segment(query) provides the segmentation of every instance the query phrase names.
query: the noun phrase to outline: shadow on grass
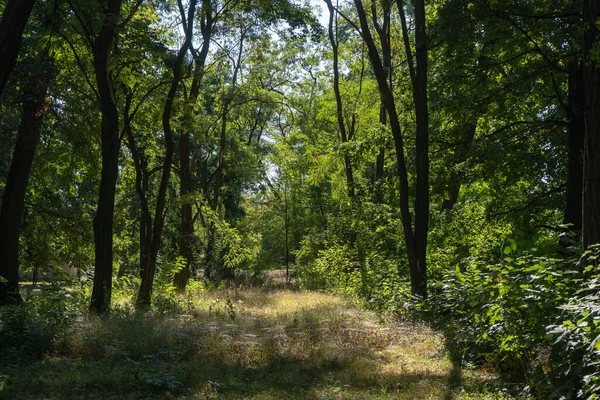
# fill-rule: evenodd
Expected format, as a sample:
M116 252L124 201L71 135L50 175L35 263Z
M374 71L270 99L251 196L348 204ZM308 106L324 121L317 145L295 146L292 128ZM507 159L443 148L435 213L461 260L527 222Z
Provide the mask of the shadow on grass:
M418 330L416 326L394 329L378 325L372 315L348 305L338 298L316 293L257 293L241 292L227 301L205 300L209 308L201 306L189 315L115 314L102 318L87 316L55 343L50 355L34 363L0 367L0 399L243 399L455 399L455 389L462 385L460 363L450 367L447 361L431 355L436 345L428 342L432 333Z
M22 376L14 378L16 385L0 391L0 399L55 399L96 398L109 399L113 398L142 399L160 398L203 399L239 399L244 398L267 399L321 399L325 398L362 399L404 398L409 399L452 398L452 394L443 388L448 377L424 374L381 374L376 377L365 375L347 360L326 360L322 365L314 366L301 360L283 360L259 367L254 368L215 362L205 363L175 362L167 364L146 364L142 366L116 360L108 360L100 362L86 362L70 359L50 359L21 371Z

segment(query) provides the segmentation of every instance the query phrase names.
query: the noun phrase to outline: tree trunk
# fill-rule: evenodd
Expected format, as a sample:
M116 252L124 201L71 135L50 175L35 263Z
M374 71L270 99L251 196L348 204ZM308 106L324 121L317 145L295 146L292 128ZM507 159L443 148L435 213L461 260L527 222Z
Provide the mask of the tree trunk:
M412 84L417 125L416 132L416 196L414 204L415 219L414 232L409 202L409 186L402 131L392 89L390 85L376 45L371 35L364 8L361 0L355 0L363 38L365 42L379 89L382 102L386 108L395 145L400 191L400 210L410 270L412 294L423 298L427 296L426 252L429 210L429 177L427 89L426 83L427 75L427 52L425 32L425 13L423 0L415 0L415 19L417 59L417 71L413 67L412 56L409 44L405 45ZM408 42L407 32L403 9L403 2L398 0L398 5L402 18L404 41Z
M585 126L584 112L585 92L583 81L583 66L576 62L572 62L569 66L568 94L568 173L566 185L565 208L563 224L569 224L568 231L578 235L581 231L582 227L582 198L583 176L583 154Z
M190 134L186 132L181 135L179 145L180 171L180 195L182 199L181 206L180 236L179 239L179 255L185 259L185 267L174 275L174 283L180 291L185 289L189 280L194 256L194 245L196 238L194 231L192 211L192 204L184 197L192 193L192 175L190 165ZM213 24L212 8L210 0L202 0L202 6L201 33L203 38L203 42L201 50L199 54L195 59L195 66L194 77L191 88L189 101L192 105L197 101L204 72L205 65L209 49L212 34Z
M383 5L383 24L381 25L377 22L376 11L376 3L372 3L373 21L379 37L382 44L381 47L383 67L390 90L392 90L393 86L392 78L393 74L392 69L391 36L391 3ZM384 199L384 190L383 185L385 161L385 148L381 147L377 156L375 166L375 173L374 198L376 203L382 203ZM379 120L382 126L387 125L387 113L385 105L382 103L380 106L380 113Z
M584 153L583 211L583 245L586 250L592 244L600 243L600 61L594 51L598 45L598 37L600 33L596 22L600 16L600 0L585 0L583 13L585 33L584 46L584 72L585 102L584 106L585 124Z
M384 68L375 43L369 31L369 27L363 5L361 0L354 0L356 5L364 40L367 46L369 56L378 85L382 104L385 106L389 119L390 127L394 141L397 163L398 174L400 189L400 211L408 257L411 270L414 271L416 256L409 201L409 187L404 150L404 145L401 127L398 116L392 91L387 80L387 75Z
M41 66L28 77L21 90L23 100L20 126L6 183L0 211L0 270L0 276L7 281L0 281L0 304L17 303L21 302L18 285L19 257L19 236L24 208L24 200L37 144L39 140L43 120L49 105L46 99L47 88L51 77L51 66L44 61Z
M375 173L373 189L374 195L374 201L377 203L383 203L384 197L383 178L384 180L385 154L385 148L381 147L378 153L375 164ZM385 107L382 103L380 106L380 122L383 127L387 124L387 116Z
M228 97L225 101L222 116L219 144L218 164L215 173L215 182L211 207L217 214L219 209L219 204L220 192L223 180L223 171L225 168L225 152L226 142L227 120L229 109L230 100ZM207 244L205 255L205 278L210 280L214 275L216 263L215 245L216 243L216 224L214 220L210 219L208 231ZM213 218L220 218L220 216L216 216Z
M8 0L5 7L0 24L0 94L2 94L16 61L22 40L22 35L36 0Z
M94 280L90 307L93 312L100 313L107 311L110 307L112 283L113 243L113 221L116 184L118 176L119 136L119 119L112 78L110 72L110 58L113 45L117 32L122 0L109 0L105 12L101 30L95 41L94 51L94 66L102 112L102 130L101 134L102 162L101 176L97 211L94 220L95 258Z
M152 291L158 253L160 247L165 218L166 197L172 164L174 149L173 135L170 121L175 97L182 75L182 66L192 40L194 16L197 0L191 0L189 6L187 18L187 26L184 27L186 38L179 52L173 68L173 79L163 111L162 122L166 145L165 156L163 164L161 180L157 197L152 238L150 245L150 253L143 268L142 278L137 300L137 304L143 306L149 305L151 301ZM184 8L179 0L180 9Z
M124 130L127 136L127 145L131 152L136 173L135 178L135 189L140 201L139 251L139 268L140 276L142 276L149 257L152 237L152 220L148 200L149 182L150 172L149 172L146 158L142 151L137 146L131 125L132 119L131 109L133 93L129 92L126 96L126 102L123 114L123 120Z
M417 94L415 99L416 117L416 136L417 190L415 206L415 234L418 251L418 263L417 268L418 280L415 284L416 288L415 294L426 297L427 290L426 252L429 220L429 128L427 85L427 60L428 56L424 0L415 0L416 53L417 67L416 71L417 85L414 90Z
M238 75L240 71L245 40L247 32L244 28L240 28L240 38L237 59L234 63L234 68L231 87L228 93L224 93L223 105L219 146L218 165L215 174L215 182L211 207L218 214L220 191L223 184L223 175L226 168L225 152L226 154L228 116L236 87ZM211 279L215 262L216 226L214 221L209 222L207 245L205 255L205 279ZM220 215L216 215L215 218L220 218Z
M180 166L179 170L180 180L181 213L179 243L179 256L185 259L185 266L174 275L174 283L179 291L184 290L187 285L193 260L193 245L195 240L192 211L192 205L187 197L192 191L192 185L190 165L190 134L186 132L180 136L179 147Z
M348 129L344 120L343 109L343 104L339 84L339 68L338 51L339 45L337 37L337 33L333 32L337 29L337 23L334 24L334 19L335 11L331 0L325 0L330 13L328 28L328 35L333 53L333 86L336 103L336 115L342 143L348 143L352 138L353 134L352 130L355 124L353 115L353 120ZM351 207L350 211L351 215L351 220L354 221L355 189L352 160L348 154L343 154L348 196L350 201ZM357 237L357 231L352 221L351 226L349 230L349 244L351 249L355 248Z

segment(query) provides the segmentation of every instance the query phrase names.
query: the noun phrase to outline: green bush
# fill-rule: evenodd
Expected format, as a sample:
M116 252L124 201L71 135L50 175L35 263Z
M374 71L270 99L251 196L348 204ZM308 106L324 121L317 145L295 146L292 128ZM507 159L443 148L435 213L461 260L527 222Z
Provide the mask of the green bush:
M598 309L597 295L591 295L591 285L596 285L593 291L597 294L597 280L590 280L583 286L583 270L581 260L574 257L563 259L527 255L513 258L517 246L513 243L504 249L505 258L497 262L486 263L468 259L431 281L429 300L420 307L424 317L446 333L450 350L456 361L483 364L494 368L535 395L544 398L568 398L578 391L577 399L598 389L598 374L592 372L598 365Z
M304 258L303 251L299 252L298 269L298 276L303 286L309 289L322 289L329 290L341 293L354 294L357 288L360 287L360 269L355 261L356 259L354 252L349 249L347 245L333 245L317 251L317 257L313 259L309 259L304 262Z
M85 309L82 297L75 293L70 293L57 285L50 285L28 290L24 293L26 301L19 305L0 307L0 365L8 365L31 361L39 358L48 352L61 335L66 335L68 329L78 316L81 309Z
M596 399L600 397L600 273L586 280L582 289L565 305L561 306L560 323L548 326L548 333L554 337L554 346L556 357L551 374L552 381L564 383L559 389L562 392L573 393L576 398Z

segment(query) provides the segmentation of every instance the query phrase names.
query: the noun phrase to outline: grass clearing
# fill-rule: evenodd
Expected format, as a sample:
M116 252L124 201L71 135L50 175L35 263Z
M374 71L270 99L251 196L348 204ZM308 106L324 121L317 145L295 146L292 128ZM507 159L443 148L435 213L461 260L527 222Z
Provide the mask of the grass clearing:
M54 341L50 354L37 361L0 367L0 398L8 399L279 399L498 399L503 397L488 391L482 377L476 373L460 374L445 355L442 337L423 325L384 320L340 297L317 292L246 289L234 291L195 292L176 299L171 312L136 313L125 300L112 314L104 317L85 315Z

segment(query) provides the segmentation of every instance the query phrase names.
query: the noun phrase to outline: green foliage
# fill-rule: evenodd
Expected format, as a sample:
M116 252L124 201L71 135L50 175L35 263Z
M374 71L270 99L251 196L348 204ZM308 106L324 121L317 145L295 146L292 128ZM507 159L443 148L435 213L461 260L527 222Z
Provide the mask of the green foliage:
M41 358L52 348L56 342L68 336L72 325L85 307L84 296L77 290L67 290L57 285L51 284L29 288L24 293L26 302L19 305L0 307L0 365L7 365L25 363Z
M107 326L96 320L98 332L73 324L78 315L87 318L82 296L50 286L26 292L27 304L0 309L0 362L34 359L63 344L84 360L110 360L135 372L134 382L142 382L158 396L181 390L187 372L173 373L164 363L182 355L155 349L171 337L152 322L195 313L196 296L208 287L219 288L288 264L296 271L301 287L341 293L359 299L372 309L405 317L411 309L404 235L399 213L395 146L380 106L380 96L350 4L344 6L338 22L342 116L353 136L341 143L331 73L331 55L309 6L286 0L214 2L212 37L206 67L195 71L199 48L185 60L171 120L177 140L189 135L191 193L180 196L180 164L174 167L170 182L151 310L136 315L131 301L139 285L140 198L136 192L136 173L130 150L122 146L114 218L114 307ZM585 397L599 390L598 271L570 256L554 256L564 214L564 190L569 168L567 157L570 115L568 64L581 61L581 1L484 1L444 0L428 2L430 155L430 214L427 258L431 296L419 311L448 334L448 346L455 361L481 363L531 387L531 394L543 397ZM80 0L40 5L34 12L15 71L0 100L0 188L4 185L19 126L21 80L36 65L37 53L47 48L54 54L57 75L48 92L51 108L44 122L28 188L20 240L21 270L55 271L67 263L85 272L93 270L93 225L101 167L99 135L102 123L95 85L93 47L87 36L100 30L101 9ZM114 97L122 113L127 95L131 95L132 131L148 176L140 181L153 215L165 145L162 129L162 111L181 35L175 2L143 2L119 32L111 57ZM415 126L412 93L395 4L387 26L381 14L388 2L374 3L370 9L383 34L388 28L393 57L390 75L409 160L413 160ZM210 268L214 282L191 281L185 294L177 293L171 282L188 261L179 257L180 204L191 204L194 224L192 278ZM206 307L199 316L237 322L243 307L228 295ZM286 344L275 340L263 346L249 345L242 362L255 368L269 360L268 349L281 350ZM299 319L309 348L319 341L320 327L313 317ZM218 361L235 343L215 339L216 349L203 349ZM205 394L218 398L226 384L211 376ZM352 163L354 195L349 194L346 159ZM416 164L407 163L408 187L414 187ZM135 2L123 1L123 15L129 15ZM196 343L176 343L194 355ZM203 40L197 31L209 21L197 21L195 41ZM63 337L79 329L85 332L69 341ZM149 334L147 342L137 343L141 331ZM535 247L534 256L518 252ZM99 374L96 384L111 382ZM594 264L595 251L584 258ZM409 189L410 209L416 194ZM409 21L414 9L406 2ZM199 85L197 99L190 94Z
M348 294L354 294L360 287L361 277L359 268L355 261L356 255L345 245L333 245L317 251L317 257L307 259L305 252L311 252L310 244L304 241L303 246L297 253L298 261L298 268L297 272L303 286L310 289L326 289L334 292L338 292Z
M547 327L548 332L554 341L553 350L556 354L553 370L549 374L555 382L562 383L561 391L567 394L572 393L578 398L595 399L600 391L600 373L598 369L600 362L600 276L597 263L599 253L596 247L583 254L583 263L588 266L585 280L578 291L571 297L567 303L558 307L561 311L558 315L556 324Z
M565 398L579 391L577 398L582 398L597 388L598 380L594 367L598 361L597 339L599 332L598 325L597 290L598 280L597 275L582 285L584 258L553 258L528 255L516 256L516 245L514 241L503 248L504 258L498 262L486 263L468 259L448 270L432 283L430 296L427 303L421 305L421 312L447 335L451 352L462 362L484 363L497 369L516 382L528 383L531 393L547 398Z

